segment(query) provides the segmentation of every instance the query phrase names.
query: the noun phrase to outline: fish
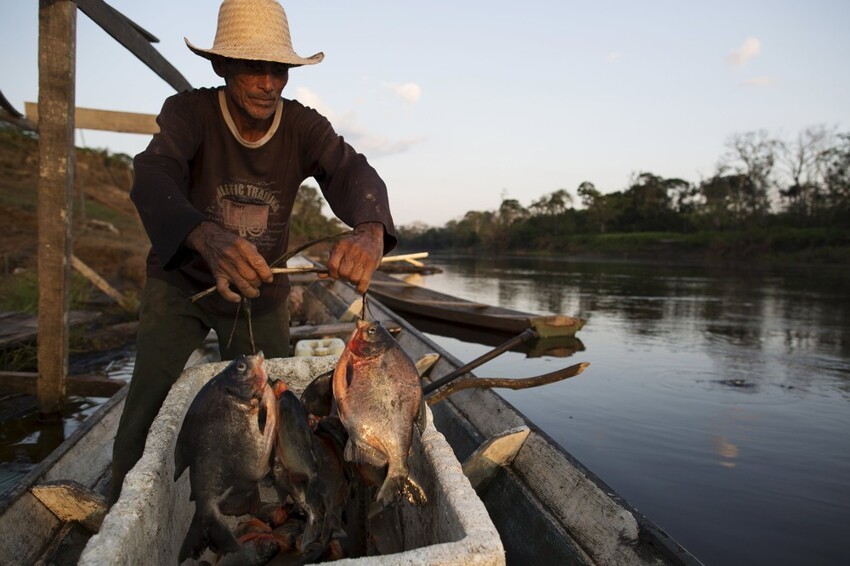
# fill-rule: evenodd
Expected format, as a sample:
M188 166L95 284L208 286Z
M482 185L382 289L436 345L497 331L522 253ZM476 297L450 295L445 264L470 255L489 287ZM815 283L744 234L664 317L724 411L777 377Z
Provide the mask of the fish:
M196 558L208 547L219 553L231 553L240 551L239 542L224 522L222 505L242 494L252 495L257 492L259 482L269 473L273 446L277 436L278 422L277 400L267 380L263 352L252 356L240 355L201 388L186 413L175 447L175 482L188 467L191 491L190 499L196 501L195 513L179 553L180 562L190 557Z
M278 397L277 403L279 423L272 474L276 491L282 505L288 494L308 519L302 538L304 548L319 537L321 517L318 468L315 450L314 435L309 423L307 411L297 396L278 381L275 387Z
M333 370L319 375L312 380L304 389L300 398L303 404L309 413L318 417L322 417L329 416L333 409L332 379L333 375Z
M386 468L386 475L376 495L376 502L385 507L391 506L405 500L412 504L425 504L427 497L417 481L411 477L408 462L413 439L414 426L418 426L420 433L424 429L425 407L418 374L415 365L380 321L370 322L362 319L357 321L356 327L336 365L332 380L332 390L339 417L349 436L344 451L344 458L348 462Z
M332 538L343 538L347 536L342 525L342 514L349 495L349 480L343 456L344 447L347 440L347 434L338 417L330 416L320 419L314 431L314 435L318 468L321 479L319 492L321 497L322 507L322 524L320 542L323 547L327 547L330 543Z

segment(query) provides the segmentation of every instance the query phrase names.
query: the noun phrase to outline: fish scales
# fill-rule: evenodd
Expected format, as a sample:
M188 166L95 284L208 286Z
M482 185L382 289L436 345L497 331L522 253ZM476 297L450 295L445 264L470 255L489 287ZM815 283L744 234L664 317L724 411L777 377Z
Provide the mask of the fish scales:
M421 419L424 410L419 376L414 364L390 334L380 323L360 320L337 364L333 378L333 392L340 419L349 435L344 454L346 461L382 468L386 465L386 475L376 497L377 501L386 507L405 499L414 504L424 503L427 499L420 486L410 475L408 460L410 454L414 424Z
M240 356L202 387L187 411L175 447L175 481L188 466L192 498L196 503L195 514L180 551L179 559L196 558L208 547L223 553L238 552L240 545L223 520L223 514L239 506L232 502L243 496L247 497L256 493L259 481L269 473L272 450L277 434L277 400L267 381L263 356L261 352L253 356Z

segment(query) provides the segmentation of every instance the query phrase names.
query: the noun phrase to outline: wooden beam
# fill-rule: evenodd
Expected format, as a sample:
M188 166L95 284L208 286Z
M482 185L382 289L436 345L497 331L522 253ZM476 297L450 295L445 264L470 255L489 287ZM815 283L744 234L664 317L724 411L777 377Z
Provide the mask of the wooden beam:
M108 510L105 497L78 482L71 480L56 480L32 486L31 493L45 505L60 521L67 522L75 521L80 523L91 532L97 533Z
M102 0L76 0L76 4L84 13L177 91L191 90L191 85L149 42L149 37L139 31L139 27Z
M74 111L76 128L126 133L147 134L151 135L159 132L159 128L156 122L156 115L149 114L102 110L81 107L77 107ZM39 107L37 103L31 102L25 102L26 119L30 122L37 125L39 120Z
M65 378L68 367L68 312L70 308L72 203L74 162L75 53L76 49L76 4L70 0L39 0L39 102L42 114L39 136L38 228L38 274L39 296L38 351L39 377L37 391L39 411L46 415L60 413L65 394Z
M135 312L135 306L130 300L101 277L96 272L74 255L72 255L72 267L84 276L88 280L101 290L106 295L118 303L121 307L129 312Z
M462 466L463 471L476 491L480 493L494 476L500 467L507 466L511 464L530 433L530 429L526 425L497 434L488 439L471 455L467 459Z

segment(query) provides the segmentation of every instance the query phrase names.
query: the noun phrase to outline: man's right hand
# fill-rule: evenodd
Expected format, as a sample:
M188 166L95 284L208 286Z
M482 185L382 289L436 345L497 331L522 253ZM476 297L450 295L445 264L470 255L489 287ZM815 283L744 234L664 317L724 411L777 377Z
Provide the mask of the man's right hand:
M229 287L231 283L247 298L255 298L260 295L259 288L262 283L272 283L273 275L264 258L260 255L255 246L245 239L225 230L210 222L203 222L188 234L184 242L186 246L199 252L208 265L215 279L218 292L226 300L236 303L242 298Z

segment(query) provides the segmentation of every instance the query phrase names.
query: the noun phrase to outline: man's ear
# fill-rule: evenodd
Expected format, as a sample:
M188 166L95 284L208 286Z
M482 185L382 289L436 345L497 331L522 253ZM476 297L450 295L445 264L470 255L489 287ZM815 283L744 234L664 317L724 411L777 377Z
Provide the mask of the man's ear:
M212 66L215 73L220 77L225 78L224 67L226 63L222 57L214 56L211 60Z

